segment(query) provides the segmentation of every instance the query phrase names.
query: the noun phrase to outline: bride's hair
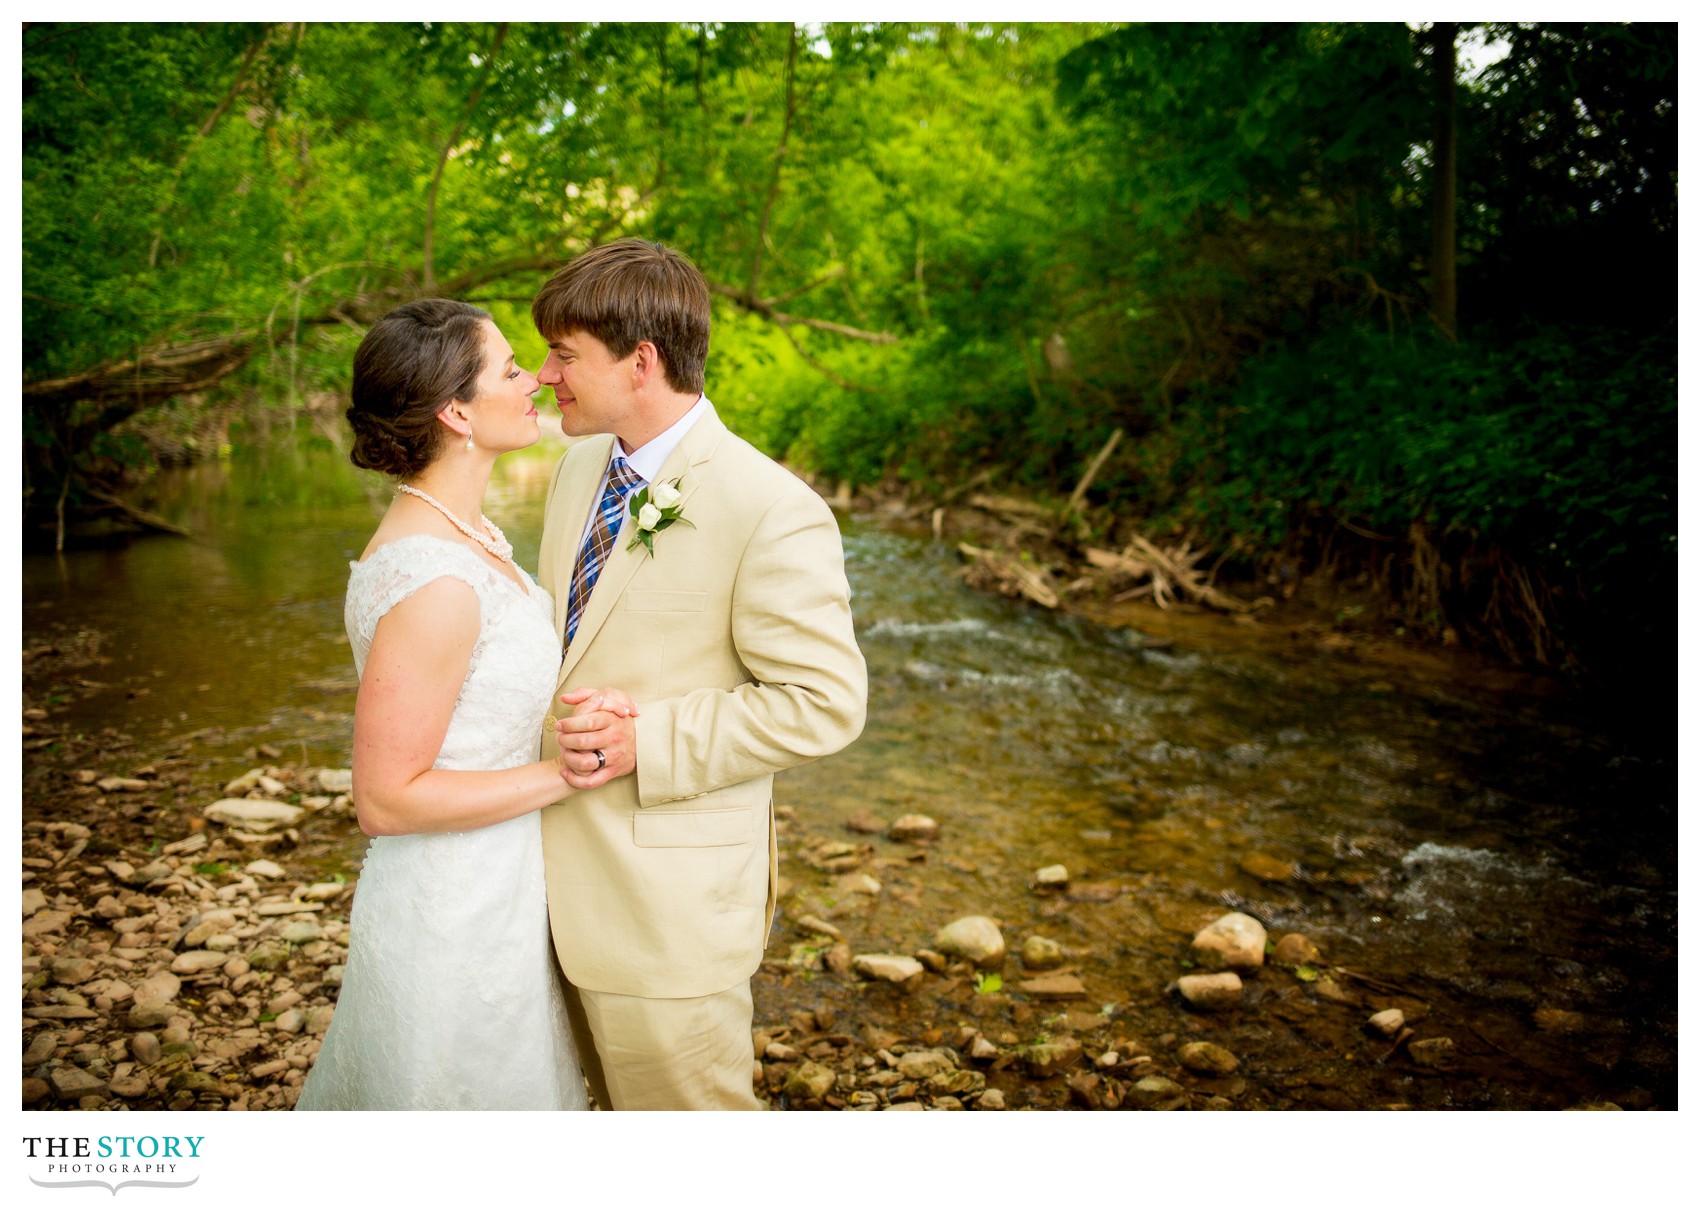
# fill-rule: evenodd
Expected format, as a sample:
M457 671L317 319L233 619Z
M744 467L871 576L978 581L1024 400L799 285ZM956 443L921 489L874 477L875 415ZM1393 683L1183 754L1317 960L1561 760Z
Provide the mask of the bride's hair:
M355 434L350 459L356 466L400 477L415 475L429 465L442 449L449 431L437 422L437 414L449 400L471 401L483 366L484 334L482 327L489 313L469 304L451 299L425 298L397 307L373 324L354 355L351 403L345 414Z

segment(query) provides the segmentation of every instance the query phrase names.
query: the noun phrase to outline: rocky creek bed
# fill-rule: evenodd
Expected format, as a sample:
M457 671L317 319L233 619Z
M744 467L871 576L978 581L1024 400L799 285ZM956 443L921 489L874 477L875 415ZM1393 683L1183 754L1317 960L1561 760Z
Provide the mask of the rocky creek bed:
M752 1054L757 1089L775 1109L872 1110L1402 1108L1480 1105L1480 1085L1504 1079L1505 1063L1563 1068L1567 1080L1530 1090L1529 1106L1654 1107L1651 1092L1621 1083L1592 1098L1564 1091L1610 1085L1611 1057L1586 1057L1596 1025L1560 1006L1540 1008L1508 1044L1461 998L1336 965L1299 931L1270 940L1256 917L1144 877L1082 879L1058 864L1024 873L1030 912L1019 922L968 913L945 920L929 913L927 888L976 874L952 855L949 824L913 814L886 821L862 811L836 822L798 805L780 806L783 899L768 955L754 981L757 1012ZM59 731L26 690L22 924L22 1106L39 1109L277 1110L292 1107L335 1009L356 882L343 875L358 847L345 770L289 765L278 748L255 749L253 769L222 785L209 783L209 766L181 753L139 754L125 735L74 736ZM37 675L65 675L51 651L26 662Z

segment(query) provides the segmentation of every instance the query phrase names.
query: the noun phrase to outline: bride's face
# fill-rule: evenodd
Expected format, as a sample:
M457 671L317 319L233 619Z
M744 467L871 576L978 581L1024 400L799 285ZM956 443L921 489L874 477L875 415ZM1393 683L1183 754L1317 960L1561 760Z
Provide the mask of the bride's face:
M537 378L515 362L510 344L492 322L484 321L484 364L469 411L475 443L481 449L499 453L528 446L539 440L538 414L531 398L540 388Z

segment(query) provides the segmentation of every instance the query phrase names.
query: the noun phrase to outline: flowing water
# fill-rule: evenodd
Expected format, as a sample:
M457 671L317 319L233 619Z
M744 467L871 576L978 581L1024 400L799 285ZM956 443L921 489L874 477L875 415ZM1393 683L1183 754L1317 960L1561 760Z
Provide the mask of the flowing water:
M1034 932L1060 942L1091 996L1084 1007L1129 1041L1216 1038L1244 1061L1236 1106L1560 1107L1590 1102L1675 1106L1675 752L1652 737L1628 745L1587 722L1564 697L1518 698L1235 643L1220 630L1152 637L985 596L961 585L950 548L855 517L844 526L859 638L871 669L870 719L863 738L842 754L780 777L787 895L758 994L758 1017L829 1004L850 1024L867 993L819 972L801 914L833 920L859 950L913 952L954 916L985 913L1000 922L1013 950ZM312 765L348 764L354 683L341 617L347 563L361 552L388 495L319 440L161 476L147 503L196 533L23 559L23 644L81 645L102 659L52 710L75 729L111 728L242 772L257 744ZM1188 970L1189 933L1232 908L1257 916L1273 938L1301 931L1323 950L1316 965L1252 979L1244 1008L1210 1020L1180 1008L1167 985ZM556 447L509 458L499 470L487 508L534 570L543 491ZM1056 1014L1033 1021L1012 999L957 981L908 1010L943 1028L968 1020L1017 1038L1066 1027ZM1361 1030L1369 1011L1403 1005L1421 1036L1452 1037L1458 1060L1442 1073L1412 1064ZM940 822L939 841L915 846L844 827L859 812L887 821L916 812ZM1068 867L1069 891L1040 896L1033 873L1053 863ZM356 867L361 843L351 827L336 864ZM1012 958L1004 970L1011 984L1026 975ZM900 1015L900 994L877 1004Z

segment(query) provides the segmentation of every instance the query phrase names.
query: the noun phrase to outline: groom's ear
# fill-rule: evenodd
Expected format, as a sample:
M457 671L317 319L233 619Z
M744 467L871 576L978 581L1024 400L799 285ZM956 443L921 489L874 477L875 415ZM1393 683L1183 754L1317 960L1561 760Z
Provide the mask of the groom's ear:
M659 352L652 342L645 340L638 342L633 354L633 389L642 389L653 377L661 372L661 364Z

